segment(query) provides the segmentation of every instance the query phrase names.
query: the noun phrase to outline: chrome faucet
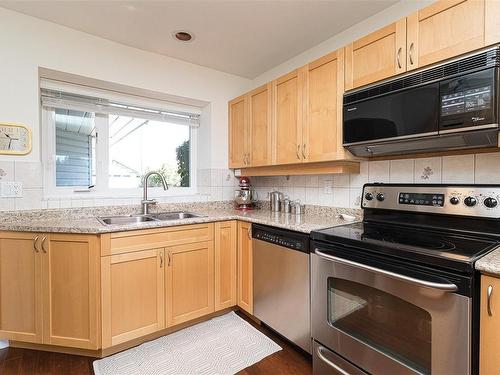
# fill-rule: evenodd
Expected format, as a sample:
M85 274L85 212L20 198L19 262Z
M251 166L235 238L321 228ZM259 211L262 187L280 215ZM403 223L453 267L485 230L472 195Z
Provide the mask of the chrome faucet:
M168 184L162 174L159 173L155 171L151 171L146 174L143 179L143 198L141 202L142 206L142 214L146 215L147 214L149 213L149 205L153 205L157 204L157 200L153 199L148 199L148 180L151 175L158 175L161 179L164 190L168 190L169 188Z

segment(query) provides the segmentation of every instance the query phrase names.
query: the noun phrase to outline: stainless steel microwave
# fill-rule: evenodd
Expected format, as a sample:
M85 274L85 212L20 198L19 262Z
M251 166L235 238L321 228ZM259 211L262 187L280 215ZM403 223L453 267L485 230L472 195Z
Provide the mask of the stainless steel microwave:
M384 155L438 151L498 146L499 118L500 46L492 48L378 84L346 93L343 98L343 145L356 156L366 157Z

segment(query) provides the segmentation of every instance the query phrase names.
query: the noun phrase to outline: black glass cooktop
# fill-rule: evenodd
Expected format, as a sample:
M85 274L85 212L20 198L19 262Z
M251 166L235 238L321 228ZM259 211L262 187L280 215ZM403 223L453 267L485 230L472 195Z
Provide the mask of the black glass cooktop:
M382 224L367 222L362 222L311 232L311 240L327 242L333 244L337 243L355 247L358 251L363 250L394 255L402 258L428 261L434 258L451 261L472 264L476 259L496 246L497 242L493 240L461 235L450 232L428 230L415 227Z

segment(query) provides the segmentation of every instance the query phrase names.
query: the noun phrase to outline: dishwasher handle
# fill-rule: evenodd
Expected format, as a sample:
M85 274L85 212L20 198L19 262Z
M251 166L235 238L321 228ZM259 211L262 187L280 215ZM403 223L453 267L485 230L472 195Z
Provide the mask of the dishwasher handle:
M419 286L446 292L454 292L458 290L457 285L452 283L440 283L421 279L405 275L382 269L361 263L330 255L325 253L318 249L315 249L315 254L324 259L330 261L358 268L367 271L379 274L398 280L411 283Z

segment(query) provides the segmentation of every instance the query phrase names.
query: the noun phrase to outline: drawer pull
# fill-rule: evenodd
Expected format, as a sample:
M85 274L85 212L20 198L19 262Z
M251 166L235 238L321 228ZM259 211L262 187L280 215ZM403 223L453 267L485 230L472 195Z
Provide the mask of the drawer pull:
M343 375L350 375L349 373L340 367L336 364L332 362L327 358L324 356L323 352L324 348L320 346L318 346L317 350L317 354L320 359L331 367L340 374Z
M160 268L163 268L163 254L161 251L159 255L160 257Z

